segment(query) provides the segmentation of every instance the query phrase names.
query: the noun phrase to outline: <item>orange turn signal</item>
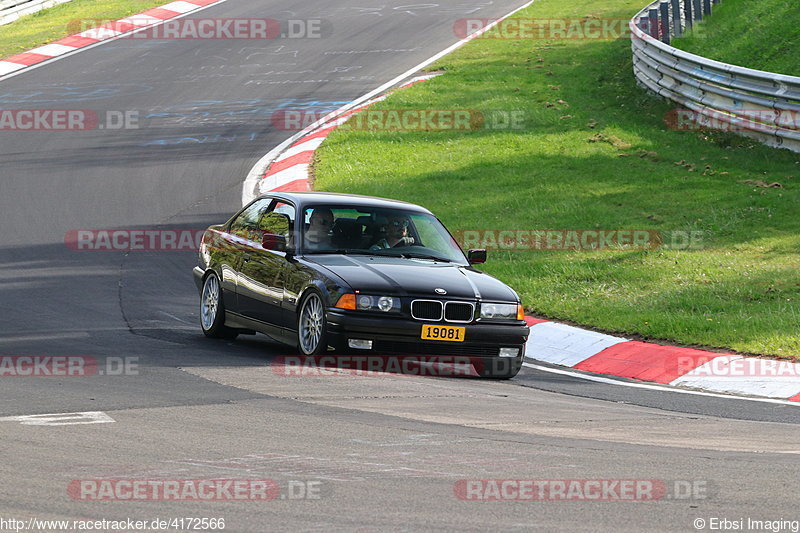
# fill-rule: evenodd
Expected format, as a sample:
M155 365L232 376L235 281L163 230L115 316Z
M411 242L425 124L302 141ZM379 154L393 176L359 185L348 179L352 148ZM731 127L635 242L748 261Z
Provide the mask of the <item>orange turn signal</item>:
M355 294L350 293L346 293L341 296L334 307L342 309L355 310L356 308L356 301Z
M520 321L525 319L525 312L523 306L520 304L518 304L517 309L517 320L521 320Z

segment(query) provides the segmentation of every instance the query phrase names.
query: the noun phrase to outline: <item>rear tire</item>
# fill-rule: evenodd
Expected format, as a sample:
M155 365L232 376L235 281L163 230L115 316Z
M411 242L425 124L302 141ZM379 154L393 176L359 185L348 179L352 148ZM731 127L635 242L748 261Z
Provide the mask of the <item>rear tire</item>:
M205 277L201 294L200 317L201 327L205 336L212 338L218 338L231 340L237 337L239 331L225 326L224 321L225 313L221 287L218 276L213 271Z

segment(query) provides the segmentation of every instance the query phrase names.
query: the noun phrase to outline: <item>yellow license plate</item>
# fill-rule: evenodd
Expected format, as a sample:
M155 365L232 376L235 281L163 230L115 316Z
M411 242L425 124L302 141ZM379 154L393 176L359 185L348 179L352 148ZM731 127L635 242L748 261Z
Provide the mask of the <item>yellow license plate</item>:
M466 327L454 326L422 325L421 339L428 340L459 342L464 342Z

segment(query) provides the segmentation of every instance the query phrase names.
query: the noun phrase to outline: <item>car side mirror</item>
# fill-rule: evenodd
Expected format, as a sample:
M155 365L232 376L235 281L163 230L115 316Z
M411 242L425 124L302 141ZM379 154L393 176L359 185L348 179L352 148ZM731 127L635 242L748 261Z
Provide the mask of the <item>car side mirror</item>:
M287 246L287 242L285 236L264 232L262 240L262 247L267 250L270 250L282 252L286 252Z
M469 249L467 255L468 260L470 264L482 264L486 262L487 258L487 249Z

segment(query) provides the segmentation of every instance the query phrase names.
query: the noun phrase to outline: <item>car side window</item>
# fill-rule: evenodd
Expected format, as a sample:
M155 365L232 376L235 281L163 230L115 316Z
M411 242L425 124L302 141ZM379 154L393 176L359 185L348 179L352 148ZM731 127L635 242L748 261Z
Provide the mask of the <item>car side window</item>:
M252 240L255 231L261 218L269 210L271 199L263 199L255 202L245 209L232 223L230 228L230 232L235 235L243 238Z
M276 201L261 217L259 221L258 228L262 234L267 233L285 237L289 247L293 247L293 231L295 216L295 208L290 204L278 201Z
M289 238L293 237L293 232L296 214L295 207L290 204L278 201L276 201L274 208L274 213L285 215L286 219L287 219L289 224L287 237Z
M260 243L265 232L286 237L290 245L295 214L295 208L290 204L266 198L256 201L243 211L232 223L230 229L231 233L241 238Z

